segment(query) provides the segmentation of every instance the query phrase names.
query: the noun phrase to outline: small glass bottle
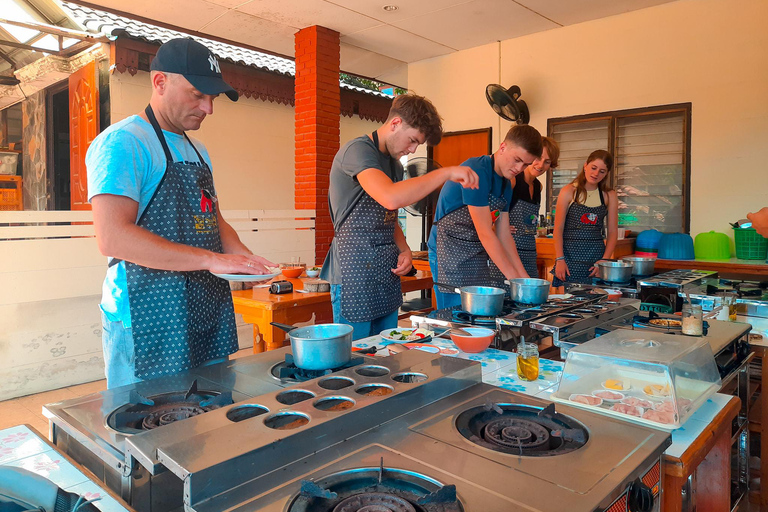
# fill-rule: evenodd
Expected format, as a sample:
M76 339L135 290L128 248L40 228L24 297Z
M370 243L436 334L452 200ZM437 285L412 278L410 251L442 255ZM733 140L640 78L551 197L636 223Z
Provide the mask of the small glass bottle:
M516 364L518 377L524 381L533 381L537 380L539 373L539 354L537 345L534 343L526 343L523 336L518 344L517 349L517 359Z
M697 336L703 336L703 318L701 305L695 304L684 304L682 310L682 330L683 334Z

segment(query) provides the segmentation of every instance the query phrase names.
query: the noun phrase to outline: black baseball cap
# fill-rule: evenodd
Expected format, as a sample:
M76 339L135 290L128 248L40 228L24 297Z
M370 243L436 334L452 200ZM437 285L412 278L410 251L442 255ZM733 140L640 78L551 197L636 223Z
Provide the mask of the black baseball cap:
M164 43L158 50L150 66L151 70L178 74L182 75L197 89L203 94L214 95L224 93L233 101L237 101L239 96L236 90L223 80L218 61L216 57L207 47L191 38L177 38Z

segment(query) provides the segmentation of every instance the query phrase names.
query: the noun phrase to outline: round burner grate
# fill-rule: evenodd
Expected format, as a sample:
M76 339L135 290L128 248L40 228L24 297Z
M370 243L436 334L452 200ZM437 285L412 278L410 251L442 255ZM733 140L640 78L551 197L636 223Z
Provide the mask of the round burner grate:
M553 405L543 409L536 407L511 404L494 404L487 406L478 406L465 410L456 419L456 428L462 436L477 445L498 452L518 456L529 456L533 457L554 456L574 451L585 445L588 440L588 432L585 426L571 417L555 412Z
M206 411L202 407L191 405L178 405L171 404L150 412L142 421L142 429L149 430L204 413Z
M351 496L345 499L334 508L332 512L416 512L416 508L406 500L397 496L386 493L363 493Z
M483 439L490 443L501 446L511 448L537 449L548 444L550 441L549 431L541 425L532 421L514 418L502 418L500 419L491 421L484 427L483 434Z

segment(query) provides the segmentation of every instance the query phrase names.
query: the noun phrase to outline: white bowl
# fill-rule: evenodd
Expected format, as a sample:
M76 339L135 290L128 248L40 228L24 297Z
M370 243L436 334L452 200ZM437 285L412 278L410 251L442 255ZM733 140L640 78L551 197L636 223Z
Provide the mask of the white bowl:
M319 276L320 272L320 270L310 270L308 269L304 272L306 272L307 277L314 278Z

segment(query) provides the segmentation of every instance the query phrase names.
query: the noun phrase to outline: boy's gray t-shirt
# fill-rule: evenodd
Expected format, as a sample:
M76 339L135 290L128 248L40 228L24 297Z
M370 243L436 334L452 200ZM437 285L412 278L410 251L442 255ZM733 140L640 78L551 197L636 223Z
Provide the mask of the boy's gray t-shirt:
M402 165L388 155L381 153L368 134L354 139L345 144L336 155L333 161L329 178L329 203L331 219L336 232L365 192L356 177L362 171L371 168L375 168L381 170L395 182L402 180L404 171ZM341 277L336 254L336 244L334 239L324 263L320 277L328 281L332 284L341 284Z

